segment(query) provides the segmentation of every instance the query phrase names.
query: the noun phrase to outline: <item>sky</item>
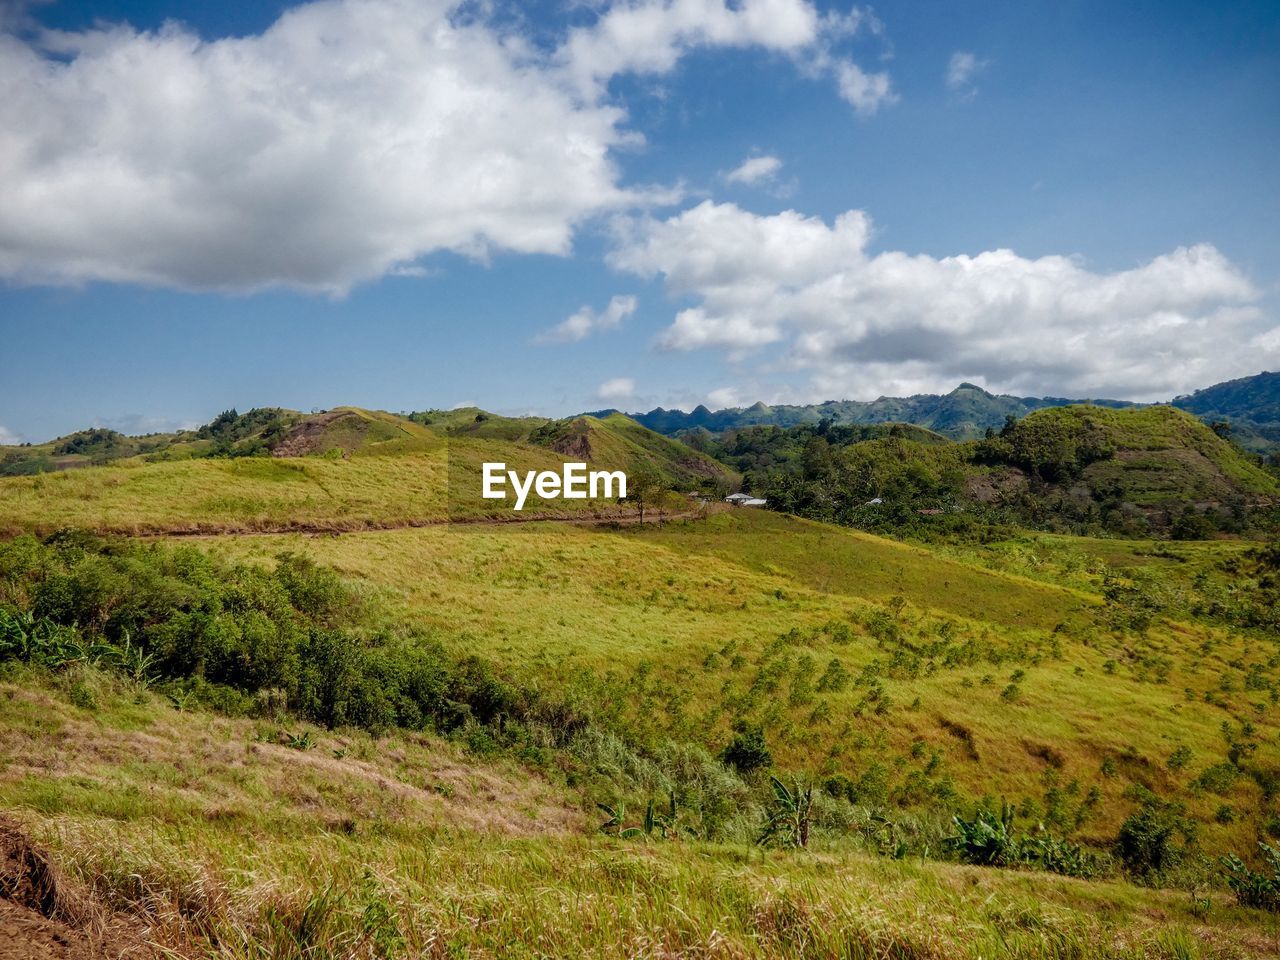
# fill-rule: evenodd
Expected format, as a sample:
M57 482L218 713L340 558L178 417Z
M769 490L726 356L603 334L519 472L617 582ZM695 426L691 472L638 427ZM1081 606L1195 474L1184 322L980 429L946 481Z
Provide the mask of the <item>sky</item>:
M346 404L400 411L473 404L511 414L856 399L950 390L962 381L1021 395L1160 400L1280 364L1280 4L901 1L868 7L814 0L685 0L196 2L192 0L0 1L0 443L43 440L94 424L138 433L195 425L230 407L281 406L307 411Z

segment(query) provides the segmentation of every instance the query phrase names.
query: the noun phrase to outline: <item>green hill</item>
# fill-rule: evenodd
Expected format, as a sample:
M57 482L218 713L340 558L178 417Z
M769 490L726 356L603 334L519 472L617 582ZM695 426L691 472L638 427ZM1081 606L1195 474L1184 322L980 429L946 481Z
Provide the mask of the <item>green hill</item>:
M668 486L686 489L731 490L738 479L732 470L708 455L646 428L622 414L611 414L602 419L592 416L582 416L568 420L548 422L533 432L529 441L546 446L566 457L619 468L644 464L651 468Z
M94 466L81 454L85 468L0 478L0 532L51 531L67 525L127 533L291 529L360 529L473 519L508 514L510 505L480 498L482 463L502 461L519 470L558 470L565 461L587 461L592 467L628 471L647 464L670 489L722 491L736 487L740 479L730 467L620 416L553 421L542 418L505 418L474 409L406 416L345 407L311 415L275 411L224 415L210 428L170 437L149 453L114 457ZM521 516L631 515L633 507L595 501L542 500L532 494Z
M1099 505L1132 506L1146 511L1218 508L1237 503L1241 505L1272 500L1279 492L1275 478L1189 413L1165 405L1131 410L1114 410L1091 406L1073 406L1037 412L1020 421L999 436L974 445L973 460L1018 470L1030 485L1045 484L1050 493Z
M960 532L982 522L1005 522L1050 529L1198 538L1219 531L1236 533L1270 524L1269 511L1280 494L1276 478L1192 415L1169 406L1123 409L1078 405L1036 411L982 440L954 444L903 430L863 440L861 428L825 425L728 431L720 438L688 437L746 472L751 489L766 496L775 508L819 519L893 533Z

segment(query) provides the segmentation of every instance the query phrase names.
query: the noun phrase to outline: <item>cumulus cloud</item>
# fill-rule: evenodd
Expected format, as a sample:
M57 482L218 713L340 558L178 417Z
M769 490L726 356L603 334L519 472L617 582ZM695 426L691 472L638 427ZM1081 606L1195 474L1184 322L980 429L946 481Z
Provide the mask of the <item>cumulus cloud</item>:
M637 298L631 295L618 295L613 297L603 311L598 312L586 304L559 324L536 337L534 341L542 343L554 343L577 342L596 332L618 328L624 319L632 315L637 308Z
M777 176L783 165L781 160L774 156L768 155L747 157L739 166L725 174L725 180L730 183L752 185L772 180Z
M809 0L621 0L547 50L486 16L489 7L456 0L324 0L291 8L262 34L206 41L176 23L150 33L110 24L79 32L0 33L0 278L27 283L70 284L99 280L206 290L251 291L275 285L339 295L360 282L389 274L416 274L422 257L443 250L483 259L492 251L568 255L577 226L592 216L675 198L674 192L622 187L613 153L640 141L620 106L607 100L607 79L622 72L669 72L684 52L699 47L761 47L807 62L806 49L835 64L830 47L848 28L818 14Z
M0 445L16 445L24 442L23 437L7 428L2 424L0 424Z
M631 399L635 396L636 386L635 382L632 378L618 377L604 381L597 389L596 398L601 401L612 403L620 403Z
M665 220L633 219L618 223L610 263L614 268L642 276L662 275L670 295L693 301L658 338L659 349L719 348L738 360L757 350L773 363L809 372L815 397L874 396L887 391L946 390L963 379L1014 392L1159 400L1280 359L1280 336L1256 305L1260 292L1211 244L1181 247L1132 269L1108 273L1090 271L1076 258L1053 255L1030 260L1007 250L938 258L895 251L869 252L873 223L863 211L847 211L831 223L790 211L767 217L710 200Z
M121 281L195 288L249 290L275 284L336 293L438 249L481 255L491 247L527 253L567 253L575 223L603 209L634 203L636 196L620 188L608 151L624 139L617 108L577 103L546 71L528 63L485 25L457 20L446 0L337 0L292 8L262 35L205 42L173 24L154 34L110 26L75 34L44 34L42 50L9 36L0 39L0 234L0 276L35 282Z
M966 98L976 95L977 89L975 85L976 77L988 67L989 61L977 57L972 51L955 51L949 59L945 77L946 86L955 93Z

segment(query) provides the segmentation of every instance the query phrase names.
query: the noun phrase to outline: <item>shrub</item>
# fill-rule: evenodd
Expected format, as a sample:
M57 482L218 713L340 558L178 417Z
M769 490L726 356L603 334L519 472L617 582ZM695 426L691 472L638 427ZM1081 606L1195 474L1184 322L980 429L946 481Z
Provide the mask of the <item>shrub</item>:
M773 759L766 742L762 727L755 725L740 724L737 729L733 738L721 753L722 761L743 774L772 766Z
M1014 829L1015 810L1003 802L999 812L980 807L970 820L957 815L953 819L954 834L944 842L963 862L986 866L1004 867L1022 865L1074 877L1093 877L1102 871L1100 861L1080 846L1041 829L1036 835L1017 834Z
M1175 837L1181 833L1185 846L1194 838L1193 826L1181 813L1179 808L1148 797L1141 808L1123 821L1119 830L1116 843L1117 853L1124 864L1132 873L1141 876L1157 873L1179 862L1184 851L1176 844Z
M1266 866L1264 872L1254 872L1238 856L1232 855L1222 858L1223 874L1228 885L1235 895L1239 905L1280 912L1280 850L1261 841L1258 845Z
M1014 812L1007 804L1002 803L999 813L980 807L971 819L966 820L959 815L953 816L954 835L946 839L947 844L963 862L987 866L1007 866L1020 859L1020 843L1013 832Z

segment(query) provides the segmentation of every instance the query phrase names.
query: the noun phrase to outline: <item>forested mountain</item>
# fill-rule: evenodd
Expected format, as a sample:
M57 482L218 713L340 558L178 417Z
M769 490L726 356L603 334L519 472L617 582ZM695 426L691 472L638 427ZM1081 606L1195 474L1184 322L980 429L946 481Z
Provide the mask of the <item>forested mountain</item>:
M1244 448L1260 453L1274 452L1280 445L1280 372L1264 372L1254 376L1228 381L1173 400L1172 405L1195 414L1208 422L1224 422L1230 425L1231 437Z
M971 383L963 383L946 395L921 394L904 398L882 397L873 401L831 401L808 405L767 405L760 402L745 408L729 408L713 412L701 404L691 412L658 408L645 413L630 414L634 419L653 430L668 434L699 428L715 432L749 426L792 426L829 420L836 424L906 423L928 428L955 440L978 439L989 428L1000 428L1010 416L1020 418L1035 410L1081 403L1112 407L1135 406L1125 401L1022 397L993 394Z

